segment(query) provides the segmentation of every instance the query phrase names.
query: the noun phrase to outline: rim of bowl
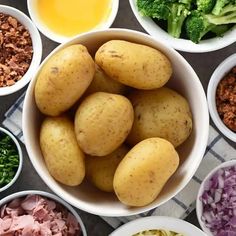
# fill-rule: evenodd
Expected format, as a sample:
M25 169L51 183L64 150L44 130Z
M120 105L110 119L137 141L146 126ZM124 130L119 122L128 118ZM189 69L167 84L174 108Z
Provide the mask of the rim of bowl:
M37 0L31 1L33 0L27 0L27 5L29 14L32 20L35 24L41 33L43 34L50 39L58 43L64 43L69 40L70 40L76 36L76 35L70 37L63 36L57 33L56 33L45 25L44 24L39 18L37 15L36 10L34 5L36 1ZM94 28L88 31L87 32L102 30L110 28L110 27L114 21L117 15L119 6L119 0L111 0L111 10L108 18L102 22ZM84 34L85 32L81 33L78 33L77 35Z
M79 215L71 205L70 205L64 200L54 194L45 191L35 190L23 190L25 191L16 192L7 196L4 198L0 200L0 207L5 204L11 201L16 198L21 197L23 197L29 195L39 195L44 197L49 198L61 204L62 205L75 216L80 225L83 235L83 236L87 236L87 234L84 223Z
M148 216L150 217L145 217L134 220L127 223L121 226L110 234L109 236L132 235L146 230L161 229L173 231L177 233L180 233L184 235L201 236L207 236L205 233L195 226L184 220L176 218L164 216Z
M207 98L209 110L211 117L213 121L217 127L226 137L235 142L236 142L236 134L225 125L219 115L216 107L216 103L215 99L216 95L216 90L219 83L228 72L235 66L236 66L236 53L228 57L219 64L213 73L210 79L207 90Z
M203 123L205 126L202 132L204 132L201 139L198 139L198 146L194 150L198 152L199 157L198 161L192 169L191 175L188 175L187 179L181 184L173 196L171 193L165 200L160 201L160 203L156 204L153 202L146 206L142 207L138 207L128 213L114 213L110 214L104 213L102 214L103 216L116 217L133 215L148 211L157 207L163 204L179 193L187 184L189 182L196 171L204 155L207 144L209 131L209 116L205 94L201 83L197 75L189 63L175 50L169 46L147 34L137 31L128 29L118 28L111 28L109 29L90 32L75 36L73 39L62 44L55 48L44 60L41 64L37 72L31 82L27 90L24 102L23 109L23 117L22 121L23 125L23 132L25 139L26 148L30 159L32 164L37 172L41 178L56 194L65 199L72 205L84 211L97 215L100 214L95 210L88 210L87 207L80 204L76 201L63 189L63 194L61 188L57 187L52 189L53 182L45 177L43 170L38 168L37 161L31 157L33 152L34 152L30 143L30 139L28 136L28 131L26 131L28 126L28 120L27 116L29 111L26 112L27 102L25 101L30 101L31 91L35 85L36 77L40 70L52 55L68 45L75 43L78 39L82 39L86 37L92 37L89 35L108 33L115 33L115 37L121 37L126 34L127 38L131 37L140 37L144 43L148 40L152 42L158 43L163 49L163 50L167 50L172 53L180 60L185 64L187 70L192 72L192 76L201 96L202 100L200 101L203 105L204 112Z
M212 236L214 236L213 235L210 230L206 227L204 223L201 219L203 208L202 202L200 201L200 197L201 197L204 190L204 186L207 181L220 169L227 167L236 165L236 160L231 160L222 163L210 171L207 175L203 180L198 191L196 202L196 208L197 218L200 225L202 229L207 235Z
M39 65L41 61L42 55L42 41L39 33L37 28L33 23L28 16L16 8L4 5L0 5L0 12L14 17L15 18L29 31L32 42L33 48L33 56L30 65L28 69L22 78L13 85L8 87L1 87L0 90L0 96L3 96L11 94L23 88L31 79L32 75Z
M19 157L19 165L14 177L9 183L1 188L0 187L0 192L2 192L12 186L18 178L21 172L23 163L23 156L21 147L18 141L14 135L12 133L5 129L1 127L0 128L0 132L2 132L6 134L12 139L16 146L18 151Z
M133 12L136 18L141 25L146 31L147 32L154 37L158 38L163 41L168 43L171 46L177 50L185 52L197 53L201 53L213 51L218 50L227 46L228 46L236 41L236 26L235 26L226 33L225 33L223 37L217 37L200 41L198 44L194 43L190 40L186 39L178 39L173 37L160 27L150 18L145 16L141 16L141 15L138 11L136 4L136 0L129 0L130 5Z

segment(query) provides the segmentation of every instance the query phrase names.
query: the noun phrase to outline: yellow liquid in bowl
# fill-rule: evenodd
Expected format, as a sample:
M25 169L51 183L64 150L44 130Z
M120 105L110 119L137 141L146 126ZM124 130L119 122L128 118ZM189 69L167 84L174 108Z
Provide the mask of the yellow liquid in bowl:
M94 28L107 19L111 10L111 0L38 0L36 4L36 8L38 12L39 17L43 23L45 25L51 30L56 33L65 36L70 37L80 33L88 31Z

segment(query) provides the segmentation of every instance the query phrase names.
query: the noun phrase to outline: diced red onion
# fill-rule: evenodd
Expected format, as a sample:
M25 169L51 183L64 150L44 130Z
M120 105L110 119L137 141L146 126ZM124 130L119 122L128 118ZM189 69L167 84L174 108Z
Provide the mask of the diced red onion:
M203 211L202 220L205 224L210 230L214 236L236 236L236 165L231 167L227 167L219 170L213 175L211 179L207 181L204 187L205 189L200 199L203 205Z

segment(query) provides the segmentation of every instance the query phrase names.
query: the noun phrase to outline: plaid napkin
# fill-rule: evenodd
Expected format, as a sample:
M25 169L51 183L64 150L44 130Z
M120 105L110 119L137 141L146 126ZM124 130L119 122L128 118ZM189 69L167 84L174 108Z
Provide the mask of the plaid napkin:
M197 171L191 180L188 184L180 193L163 205L157 208L142 214L128 217L119 217L117 218L101 217L106 221L113 227L116 228L122 224L134 219L145 216L158 215L166 216L170 216L178 218L183 218L187 216L195 207L195 202L198 190L201 183L203 179L209 172L212 169L221 163L228 160L235 159L236 155L235 149L227 143L217 131L211 126L209 135L208 144L205 155ZM24 96L24 93L16 102L7 112L5 115L6 118L2 124L6 127L14 134L24 143L23 134L21 128L21 119Z

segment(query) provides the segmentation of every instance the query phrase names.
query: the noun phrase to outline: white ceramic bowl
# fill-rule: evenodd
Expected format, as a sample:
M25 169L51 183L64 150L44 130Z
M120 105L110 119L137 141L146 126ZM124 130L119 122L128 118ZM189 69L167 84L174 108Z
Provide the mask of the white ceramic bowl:
M81 228L82 234L81 236L87 236L86 230L84 225L80 217L76 211L67 203L63 200L55 195L47 192L34 190L28 190L26 191L22 191L14 193L0 200L0 207L1 207L6 204L17 198L25 197L28 195L38 195L55 201L56 202L57 202L66 208L69 212L73 214L78 222Z
M224 124L219 115L217 111L216 104L216 91L218 84L223 77L235 66L236 66L236 53L234 54L224 60L215 70L212 75L209 82L207 92L207 97L210 114L213 121L219 130L228 138L235 142L236 142L236 133L231 130Z
M58 34L51 29L52 28L47 27L43 21L40 18L37 11L36 2L39 0L27 0L27 4L29 13L31 18L36 25L39 30L47 37L52 40L59 43L64 43L72 38L73 37L68 37ZM90 30L92 31L108 29L111 26L115 19L118 11L119 5L119 0L111 0L111 8L110 12L109 17L98 25L98 26L93 29Z
M0 6L0 12L6 14L10 15L17 19L29 32L32 40L33 48L33 55L31 63L29 68L22 78L17 82L14 85L6 87L0 87L0 96L8 95L13 93L23 88L31 79L35 71L38 67L41 61L42 55L42 43L40 35L36 27L30 19L30 18L20 11L15 8L9 6L1 5Z
M1 132L6 134L12 139L16 146L18 151L19 159L19 165L14 177L9 183L1 188L0 187L0 192L1 192L7 189L15 183L15 182L18 178L22 169L23 161L23 159L22 150L18 141L12 133L5 129L1 127L0 128L0 134Z
M131 222L125 224L110 234L110 236L131 236L137 233L147 230L151 230L153 229L160 230L160 229L172 231L174 232L183 234L185 236L208 236L198 228L195 226L183 220L169 217L159 216L149 216L151 217L146 217L131 221Z
M231 30L226 33L225 33L223 37L217 37L205 40L200 40L202 41L198 44L193 43L191 40L183 39L178 39L173 37L155 23L151 18L143 16L140 14L136 5L136 0L129 0L132 10L137 19L142 26L149 34L158 39L162 41L167 43L174 48L181 51L196 53L201 53L205 52L214 51L225 47L235 42L236 40L236 26Z
M205 187L207 183L217 171L223 168L232 166L236 166L236 160L230 160L232 161L227 161L214 168L204 179L201 184L198 193L196 203L196 210L198 221L203 231L209 236L213 236L214 235L210 232L209 228L206 227L204 222L202 221L201 216L202 218L203 209L203 205L201 200L200 199L204 191Z
M119 202L115 195L101 192L89 185L85 182L78 187L74 188L65 186L59 183L52 178L47 169L43 159L39 144L39 129L43 117L36 106L34 98L34 90L37 74L37 72L29 85L26 95L23 110L23 131L27 150L32 163L38 173L44 181L54 192L74 206L83 210L97 215L110 216L120 216L131 215L150 210L166 202L174 196L185 187L194 174L200 163L204 154L208 138L209 120L206 98L201 84L195 72L187 62L180 54L170 47L160 42L146 34L135 31L124 29L109 29L107 30L87 33L79 36L66 43L59 46L45 59L40 68L57 52L68 45L80 43L86 46L92 55L105 42L112 39L122 39L137 43L145 44L160 50L169 57L173 66L173 76L169 81L168 85L183 94L189 102L193 116L193 129L192 133L186 142L178 148L182 163L176 172L166 185L161 193L154 202L143 207L131 208L126 206Z

